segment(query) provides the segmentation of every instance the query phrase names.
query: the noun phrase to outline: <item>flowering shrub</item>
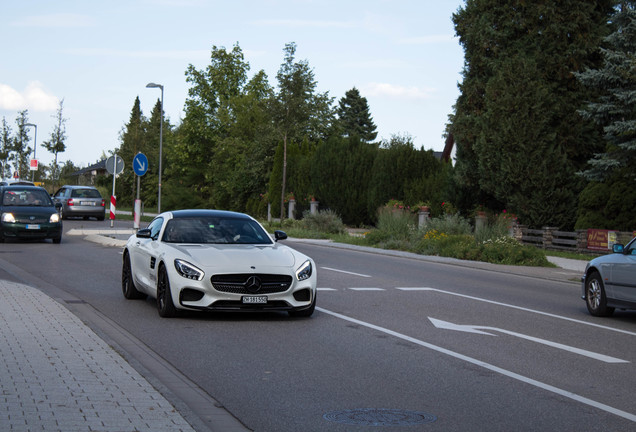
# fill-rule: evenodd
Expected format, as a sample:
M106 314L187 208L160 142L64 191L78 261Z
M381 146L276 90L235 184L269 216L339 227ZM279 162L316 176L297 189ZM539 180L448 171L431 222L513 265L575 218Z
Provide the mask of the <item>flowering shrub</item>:
M400 210L409 209L409 207L405 205L403 201L392 199L386 203L384 207L392 209Z
M442 239L448 237L447 233L441 232L437 231L439 230L433 229L426 232L423 237L424 240L437 240Z
M505 223L507 227L511 227L512 225L518 221L517 217L515 214L507 212L508 211L504 209L500 215L498 217L501 221Z
M457 213L458 212L456 208L449 202L442 202L441 207L442 205L442 214L453 215Z

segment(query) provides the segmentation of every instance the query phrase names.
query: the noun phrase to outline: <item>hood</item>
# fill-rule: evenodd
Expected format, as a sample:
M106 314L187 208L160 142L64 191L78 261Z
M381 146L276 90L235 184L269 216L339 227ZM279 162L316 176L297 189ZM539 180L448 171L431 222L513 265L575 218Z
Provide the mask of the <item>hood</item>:
M232 245L204 244L202 245L173 245L174 248L180 251L183 258L202 268L220 268L232 272L255 272L264 271L271 272L273 268L292 268L303 263L297 261L297 253L285 246L277 245Z
M608 253L610 254L600 256L593 259L589 262L589 265L595 266L608 262L612 262L615 258L618 255L622 255L619 253Z
M47 222L50 215L57 212L55 207L51 206L2 206L2 213L12 213L16 219L20 218L21 219L28 218L32 216L38 219L46 218Z

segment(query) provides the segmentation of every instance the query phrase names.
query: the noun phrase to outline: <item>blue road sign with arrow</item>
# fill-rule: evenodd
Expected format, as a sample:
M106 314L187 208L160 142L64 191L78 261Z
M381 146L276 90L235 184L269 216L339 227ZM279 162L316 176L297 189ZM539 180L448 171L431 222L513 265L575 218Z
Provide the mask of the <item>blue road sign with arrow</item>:
M148 168L148 160L146 156L142 153L137 153L133 159L133 167L134 173L138 176L143 176L147 172Z

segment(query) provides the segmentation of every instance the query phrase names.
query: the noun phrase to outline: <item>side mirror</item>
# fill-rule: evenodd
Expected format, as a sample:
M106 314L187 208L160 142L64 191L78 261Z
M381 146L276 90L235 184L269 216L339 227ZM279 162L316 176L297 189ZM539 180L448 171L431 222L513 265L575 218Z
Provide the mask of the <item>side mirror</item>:
M59 202L54 202L54 204L55 208L59 211L62 207L62 204Z
M288 238L287 234L283 231L279 230L274 231L275 241L284 240Z
M624 251L624 245L620 244L614 244L612 248L613 253L623 253Z
M139 238L151 238L151 230L147 228L143 229L141 229L137 232L136 237Z

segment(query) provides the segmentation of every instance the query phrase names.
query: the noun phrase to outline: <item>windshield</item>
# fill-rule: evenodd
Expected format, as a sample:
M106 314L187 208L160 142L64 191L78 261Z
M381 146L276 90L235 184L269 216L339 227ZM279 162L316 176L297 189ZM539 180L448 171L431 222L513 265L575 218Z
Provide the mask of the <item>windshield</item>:
M12 189L10 190L5 190L3 194L2 203L5 206L52 206L49 196L45 190L37 189Z
M258 223L250 219L225 217L197 217L195 218L176 218L168 221L163 235L162 241L172 243L209 244L272 244L271 238L261 227Z

